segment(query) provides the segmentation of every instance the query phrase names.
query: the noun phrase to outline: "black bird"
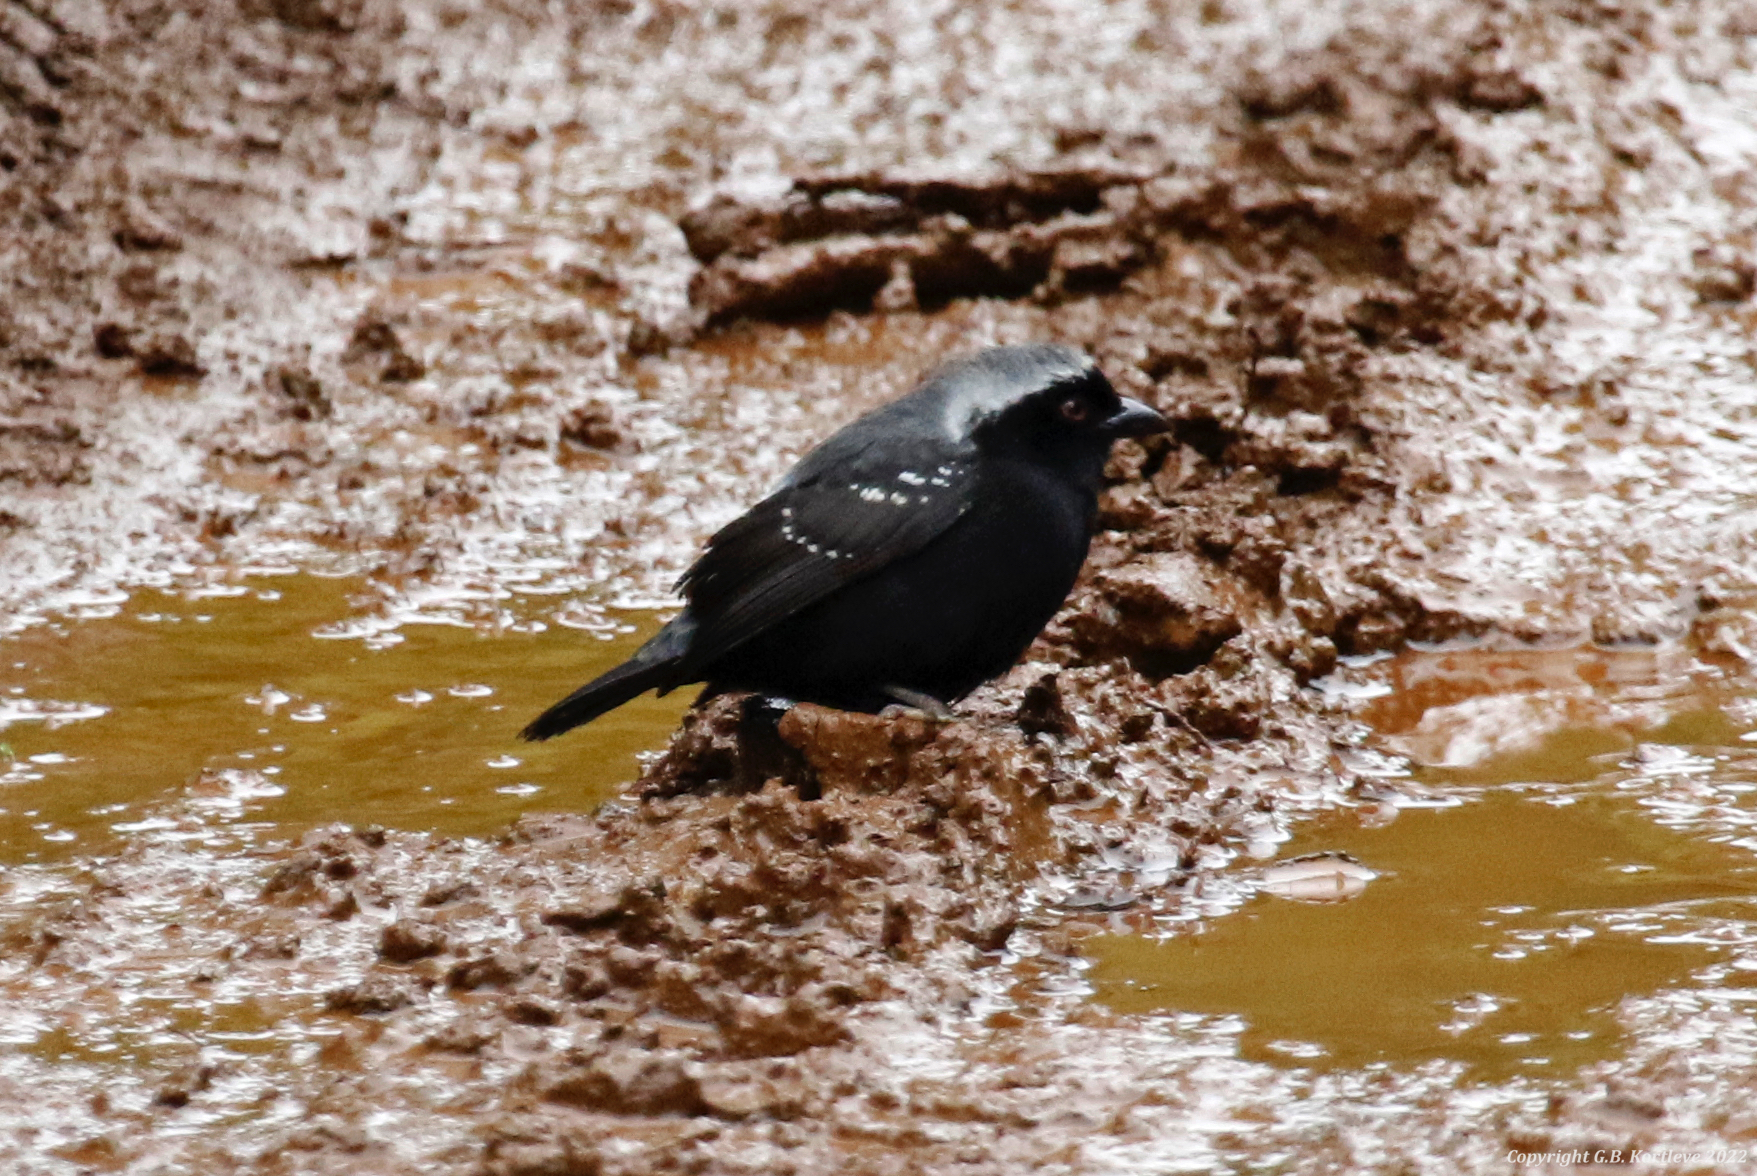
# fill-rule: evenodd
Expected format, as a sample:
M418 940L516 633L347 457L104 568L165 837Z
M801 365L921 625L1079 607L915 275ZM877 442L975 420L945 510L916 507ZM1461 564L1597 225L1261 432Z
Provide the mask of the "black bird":
M521 733L528 740L544 740L594 719L648 690L707 682L703 697L734 690L870 713L896 702L935 711L1009 669L1064 602L1088 553L1105 462L1114 439L1163 431L1168 425L1154 409L1118 394L1089 357L1065 345L1035 344L993 348L940 368L916 390L846 426L806 455L767 497L716 534L678 584L688 606L629 659L549 708Z

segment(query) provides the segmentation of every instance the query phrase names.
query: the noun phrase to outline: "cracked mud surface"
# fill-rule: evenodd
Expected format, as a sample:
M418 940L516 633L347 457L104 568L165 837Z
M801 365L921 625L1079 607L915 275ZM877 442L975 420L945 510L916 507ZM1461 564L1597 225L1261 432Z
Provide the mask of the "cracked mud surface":
M664 595L697 546L816 440L960 349L1042 336L1077 344L1176 423L1170 437L1119 447L1087 574L1021 668L970 698L952 724L795 711L781 733L823 788L815 802L744 768L726 712L700 711L618 801L523 821L497 839L325 827L233 853L145 838L113 855L7 868L0 1152L19 1171L603 1172L1502 1171L1509 1150L1749 1147L1757 1053L1734 1003L1632 1002L1622 1052L1568 1074L1467 1086L1449 1064L1317 1072L1241 1059L1224 1024L1120 1014L1086 999L1079 942L1095 930L1163 931L1241 856L1266 856L1306 814L1383 807L1411 791L1394 766L1455 734L1372 736L1348 693L1310 688L1347 660L1428 643L1642 646L1750 697L1757 617L1757 352L1757 11L1739 6L1385 4L845 7L604 3L567 8L296 0L228 5L0 3L0 613L9 629L67 622L135 587L204 585L253 566L352 571L376 586L351 619L363 637L426 619L493 627L516 609L589 627Z

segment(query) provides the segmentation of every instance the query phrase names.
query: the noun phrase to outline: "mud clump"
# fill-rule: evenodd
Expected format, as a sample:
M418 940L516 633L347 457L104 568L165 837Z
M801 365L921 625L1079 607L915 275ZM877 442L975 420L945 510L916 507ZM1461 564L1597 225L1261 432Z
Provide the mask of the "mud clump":
M365 1016L387 1014L415 1004L422 987L414 981L392 976L372 976L355 983L332 991L326 996L325 1007L331 1011Z
M1094 577L1094 597L1090 609L1077 612L1069 625L1085 655L1100 659L1119 656L1129 657L1137 670L1150 677L1164 677L1187 672L1203 664L1227 641L1242 632L1242 622L1211 589L1200 558L1176 553L1157 553Z
M95 445L78 424L67 418L30 413L22 419L0 420L0 483L11 482L33 485L63 486L84 484L90 480L92 469L87 454Z
M432 926L410 920L400 920L385 927L380 940L380 956L386 960L395 963L407 963L439 955L446 947L446 935Z
M356 324L347 349L342 357L344 363L376 366L378 380L385 383L408 383L421 378L426 372L426 366L408 352L395 327L390 323L381 319L366 317Z
M1076 728L1075 720L1067 709L1055 674L1049 673L1041 676L1023 692L1014 719L1026 736L1047 735L1062 737L1072 734Z
M287 412L295 419L303 421L323 420L333 413L333 403L325 392L322 383L305 367L286 365L274 372L274 379L279 391L287 402Z
M898 310L941 305L955 297L1036 295L1048 299L1063 293L1111 288L1153 256L1125 219L1102 209L1106 201L1143 177L1110 164L971 180L881 175L799 178L790 196L774 204L748 205L722 196L680 222L692 252L705 266L691 283L690 300L709 323L736 317L790 318L840 308Z

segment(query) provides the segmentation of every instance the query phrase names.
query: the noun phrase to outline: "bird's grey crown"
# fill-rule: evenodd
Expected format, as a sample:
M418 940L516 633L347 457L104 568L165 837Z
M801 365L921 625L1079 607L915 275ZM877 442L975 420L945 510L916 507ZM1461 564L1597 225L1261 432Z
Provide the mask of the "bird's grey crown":
M1028 397L1058 384L1080 380L1096 368L1091 358L1077 349L1060 344L1038 343L990 348L975 355L949 363L937 370L913 396L939 402L941 423L948 440L966 439L979 425Z
M986 421L1032 395L1063 383L1078 381L1097 370L1093 361L1080 350L1062 345L1038 343L991 348L940 367L913 391L842 429L812 450L776 486L775 493L831 476L848 477L856 483L876 469L887 482L898 476L898 467L935 482L934 464L961 460L974 453L974 433ZM921 463L912 469L902 463L909 457Z

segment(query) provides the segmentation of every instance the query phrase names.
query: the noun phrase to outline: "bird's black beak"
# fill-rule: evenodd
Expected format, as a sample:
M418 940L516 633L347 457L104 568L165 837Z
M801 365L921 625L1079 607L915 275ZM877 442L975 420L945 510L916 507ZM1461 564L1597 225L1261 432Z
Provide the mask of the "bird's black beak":
M1167 431L1171 426L1156 410L1137 400L1127 397L1121 397L1119 407L1103 423L1104 431L1113 437L1137 437Z

